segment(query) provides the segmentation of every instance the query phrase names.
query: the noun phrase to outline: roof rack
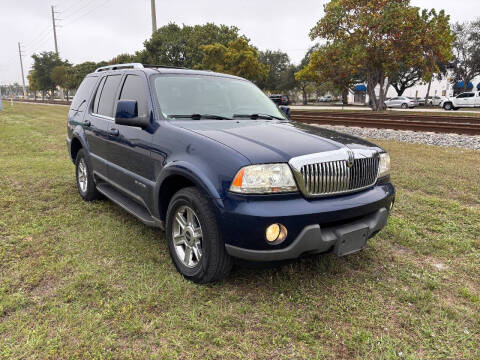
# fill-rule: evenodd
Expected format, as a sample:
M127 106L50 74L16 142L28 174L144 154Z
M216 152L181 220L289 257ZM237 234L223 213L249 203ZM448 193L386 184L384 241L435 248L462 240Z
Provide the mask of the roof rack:
M143 64L143 67L146 68L162 68L179 69L185 69L189 70L189 68L179 66L163 65L147 64Z
M95 70L95 72L99 72L113 70L127 69L131 68L136 69L141 69L145 67L140 63L127 63L125 64L117 64L100 67Z
M136 63L127 63L123 64L117 64L100 67L95 70L95 72L109 71L111 70L134 69L152 68L155 69L163 68L172 69L176 69L191 70L191 69L184 67L177 66L163 65L146 64ZM209 71L211 70L207 70L205 71Z

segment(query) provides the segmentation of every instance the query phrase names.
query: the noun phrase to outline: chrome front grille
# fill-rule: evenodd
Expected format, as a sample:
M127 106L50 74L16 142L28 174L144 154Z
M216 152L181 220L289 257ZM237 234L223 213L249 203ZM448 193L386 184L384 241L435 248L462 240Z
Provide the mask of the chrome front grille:
M358 152L343 149L325 153L308 155L292 159L290 163L293 169L301 190L304 194L311 197L332 195L357 191L371 186L375 184L378 174L379 159L377 151L367 151Z

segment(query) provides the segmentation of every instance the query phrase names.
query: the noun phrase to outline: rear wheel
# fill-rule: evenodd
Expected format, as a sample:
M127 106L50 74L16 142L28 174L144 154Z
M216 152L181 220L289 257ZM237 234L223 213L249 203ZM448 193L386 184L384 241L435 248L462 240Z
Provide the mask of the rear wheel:
M401 105L402 110L403 109L407 109L408 108L408 104L404 103Z
M86 201L92 201L100 198L101 196L99 192L97 191L93 176L93 172L83 149L78 151L75 164L76 166L76 178L77 188L81 197Z
M196 187L189 187L181 190L175 194L170 202L167 213L166 233L170 255L177 269L184 277L197 283L205 283L217 281L228 275L233 263L232 259L226 252L224 242L221 237L214 213L209 200Z

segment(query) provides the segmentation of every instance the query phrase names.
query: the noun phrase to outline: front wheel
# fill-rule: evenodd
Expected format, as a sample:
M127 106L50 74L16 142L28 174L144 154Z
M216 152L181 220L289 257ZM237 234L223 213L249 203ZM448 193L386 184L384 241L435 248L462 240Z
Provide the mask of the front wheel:
M228 275L233 263L232 258L226 253L224 241L221 237L215 215L209 200L196 187L189 187L181 190L174 195L168 207L167 216L166 233L169 251L175 266L184 277L197 283L207 283L220 280Z
M443 107L445 109L443 110L447 110L448 111L453 109L453 107L451 103L445 103Z

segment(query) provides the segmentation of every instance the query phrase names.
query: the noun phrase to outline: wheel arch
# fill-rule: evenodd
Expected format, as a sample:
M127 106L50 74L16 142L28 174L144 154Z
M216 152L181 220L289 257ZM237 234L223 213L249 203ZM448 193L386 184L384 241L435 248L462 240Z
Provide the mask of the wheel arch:
M166 166L162 171L156 183L154 198L156 199L155 210L161 220L165 221L167 211L170 201L174 194L183 188L191 186L195 186L220 206L223 204L219 193L209 178L193 165L182 162L177 162Z
M453 102L451 101L445 101L442 106L444 110L445 108L446 110L446 106L448 103L451 107L452 110L454 107Z
M70 149L70 154L72 162L74 162L75 163L78 152L83 148L84 148L83 144L79 139L78 137L73 137L71 142Z

